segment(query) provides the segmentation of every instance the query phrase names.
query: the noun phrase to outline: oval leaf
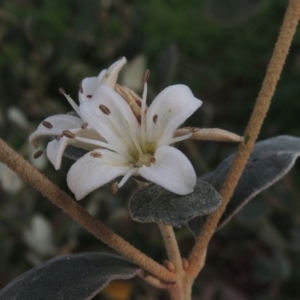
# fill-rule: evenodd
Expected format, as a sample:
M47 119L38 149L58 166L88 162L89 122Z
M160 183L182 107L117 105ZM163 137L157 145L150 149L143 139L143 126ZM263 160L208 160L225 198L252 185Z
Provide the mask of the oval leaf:
M86 300L91 299L99 293L103 288L107 286L110 281L117 279L129 279L134 277L140 269L139 267L119 256L111 254L95 253L82 253L74 254L62 255L48 261L34 268L19 276L0 291L0 299L5 300L55 300L59 299L70 300Z
M289 136L278 136L257 143L254 147L253 151L242 175L231 199L228 204L224 213L218 225L218 229L225 225L247 202L259 193L273 184L283 177L291 169L300 153L300 138ZM225 159L215 170L201 177L201 180L208 182L219 191L224 181L226 175L234 158L234 154ZM199 220L194 219L187 225L196 236L201 230L204 220Z
M157 185L151 185L135 193L130 200L129 205L129 209L132 219L137 222L146 223L152 222L173 225L171 226L179 227L185 224L190 220L198 216L202 216L208 214L217 209L221 202L220 196L211 185L200 180L199 179L194 189L194 192L184 196L175 194Z

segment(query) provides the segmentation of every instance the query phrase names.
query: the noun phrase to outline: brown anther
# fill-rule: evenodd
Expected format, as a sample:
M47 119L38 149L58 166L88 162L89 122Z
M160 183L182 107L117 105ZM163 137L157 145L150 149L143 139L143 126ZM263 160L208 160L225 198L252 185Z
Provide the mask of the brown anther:
M154 164L156 161L155 157L153 156L150 157L150 162Z
M104 78L108 78L110 74L106 72L104 76Z
M99 107L102 112L107 115L109 115L111 113L109 109L110 108L108 108L102 104L100 104Z
M60 87L58 90L59 93L63 95L65 94L65 92L64 88Z
M62 132L63 136L64 136L68 138L72 138L71 139L75 138L75 134L68 130L65 130Z
M142 79L142 83L146 83L148 80L150 75L150 71L147 69L144 73Z
M187 271L189 266L189 262L186 258L182 258L182 266L185 271Z
M43 126L50 129L54 127L53 126L50 122L46 121L43 121L42 124Z
M90 152L90 156L96 158L102 158L102 154L99 152Z
M153 121L155 125L157 122L158 116L157 114L153 116Z
M136 117L139 124L141 124L141 115L137 115Z
M86 122L84 123L83 123L81 127L82 129L86 129L88 125L88 123Z
M92 95L88 95L85 97L89 98L92 98Z
M84 93L82 85L82 82L80 82L79 85L79 91L82 95Z
M61 141L59 140L65 135L61 134L57 136L56 139L57 141Z
M176 269L174 265L171 261L165 260L164 261L163 265L164 263L164 265L170 272L175 273Z
M117 193L119 189L118 182L114 182L111 187L111 191L114 195L115 194Z
M39 158L43 153L44 151L45 150L41 149L36 152L35 153L33 156L35 160L36 159Z
M138 99L135 99L136 104L140 107L142 106L142 102Z

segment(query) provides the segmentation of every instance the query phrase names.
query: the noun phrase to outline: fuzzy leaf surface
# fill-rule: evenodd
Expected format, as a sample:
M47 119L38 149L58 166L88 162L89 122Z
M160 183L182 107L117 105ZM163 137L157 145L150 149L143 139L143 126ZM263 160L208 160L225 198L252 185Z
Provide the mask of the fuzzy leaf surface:
M202 216L210 213L217 209L221 202L220 196L217 192L211 185L200 180L198 180L193 193L185 195L177 195L157 185L153 184L135 193L130 200L129 205L130 214L133 220L142 223L151 223L149 222L168 224L176 227L180 227L185 224L190 220L198 216Z
M129 279L134 277L140 269L139 267L119 256L111 254L97 253L82 253L78 254L71 254L58 256L26 272L15 279L0 291L0 299L3 300L85 300L91 299L98 294L101 290L107 286L110 281L117 279Z
M219 223L218 228L223 227L246 203L259 193L272 185L286 175L292 167L300 154L300 138L285 135L283 136L279 136L256 143L242 175L231 199L228 204L224 213ZM213 171L199 178L209 183L218 191L220 190L232 162L235 154L233 154L228 157ZM198 235L201 230L205 220L205 218L195 218L189 222L188 226L195 235Z

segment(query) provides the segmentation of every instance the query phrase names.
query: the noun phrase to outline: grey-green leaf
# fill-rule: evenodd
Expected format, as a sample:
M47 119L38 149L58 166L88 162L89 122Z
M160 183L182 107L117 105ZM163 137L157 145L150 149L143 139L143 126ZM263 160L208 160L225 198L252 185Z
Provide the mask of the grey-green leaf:
M168 224L175 227L179 227L185 224L190 220L198 216L202 216L208 214L217 209L221 202L220 196L217 192L211 185L200 180L199 179L193 193L185 195L177 195L157 185L153 184L135 193L130 200L129 205L129 209L132 219L138 222L145 223L153 222L158 223Z
M111 254L97 253L82 253L74 254L62 255L48 261L26 272L18 277L0 291L0 299L3 300L85 300L91 299L99 293L103 288L107 286L110 281L117 279L129 279L134 277L140 269L139 267L119 256Z
M267 188L276 182L289 172L298 156L300 155L300 138L289 136L279 136L259 142L256 144L232 197L219 223L218 229L226 224L247 202L259 193ZM211 184L219 191L235 155L232 155L227 158L213 171L201 177L201 179ZM197 220L197 218L188 223L188 226L196 236L201 230L204 220Z
M230 26L237 25L247 20L257 13L262 8L266 1L264 0L206 0L206 9L209 16L218 23L224 26Z

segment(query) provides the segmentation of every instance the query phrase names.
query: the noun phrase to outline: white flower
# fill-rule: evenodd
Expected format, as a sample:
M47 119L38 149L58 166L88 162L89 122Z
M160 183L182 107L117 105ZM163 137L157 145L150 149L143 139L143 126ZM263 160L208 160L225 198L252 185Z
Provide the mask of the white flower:
M105 139L106 143L94 140L94 144L106 149L98 149L88 153L75 162L68 173L67 180L69 187L75 194L78 200L82 198L87 194L118 176L125 175L118 186L122 186L130 176L135 175L140 176L173 192L181 195L191 193L196 183L196 174L189 160L177 149L168 145L190 137L192 133L173 139L174 131L203 103L194 97L189 88L183 85L174 85L163 90L153 101L150 107L146 109L147 82L145 82L143 96L141 100L141 107L140 118L134 113L130 106L116 91L105 85L100 85L90 100L83 103L79 108L81 116ZM93 140L88 142L92 144Z
M66 147L71 145L88 150L92 150L98 148L91 144L68 138L62 134L66 130L82 138L93 139L104 141L104 140L85 120L80 113L78 105L67 95L62 88L60 91L67 99L78 116L76 116L69 114L63 114L51 116L45 119L30 136L29 139L30 143L36 148L38 147L40 139L45 136L57 136L56 139L49 143L47 147L47 155L50 162L54 165L55 169L59 169L61 165L62 156ZM97 88L102 84L113 88L116 84L117 77L120 70L126 62L125 57L115 63L107 70L101 71L98 77L85 78L79 85L79 103L82 104L90 99Z
M196 175L192 165L183 153L170 145L191 137L194 133L190 132L182 136L174 137L175 130L193 113L199 108L202 102L194 97L189 88L184 85L175 85L166 88L156 97L148 108L146 107L147 82L145 78L143 97L141 98L127 88L116 85L116 80L121 67L126 63L126 59L122 58L114 64L107 70L102 71L98 77L84 79L79 93L80 107L73 107L81 118L63 115L59 117L58 131L54 135L64 131L63 137L58 141L54 140L48 144L47 155L57 169L59 168L62 155L66 145L72 144L86 149L93 147L93 149L75 162L70 169L67 176L68 185L75 195L77 200L82 199L85 195L109 182L119 176L123 176L122 180L113 188L117 189L122 186L130 176L140 176L165 188L177 194L184 195L192 192L196 182ZM37 136L46 134L39 127L31 140L35 140ZM80 127L85 123L89 124L85 130ZM70 123L70 117L76 118L76 122ZM46 121L53 122L49 117ZM64 124L64 118L69 119ZM89 133L85 133L88 128Z

